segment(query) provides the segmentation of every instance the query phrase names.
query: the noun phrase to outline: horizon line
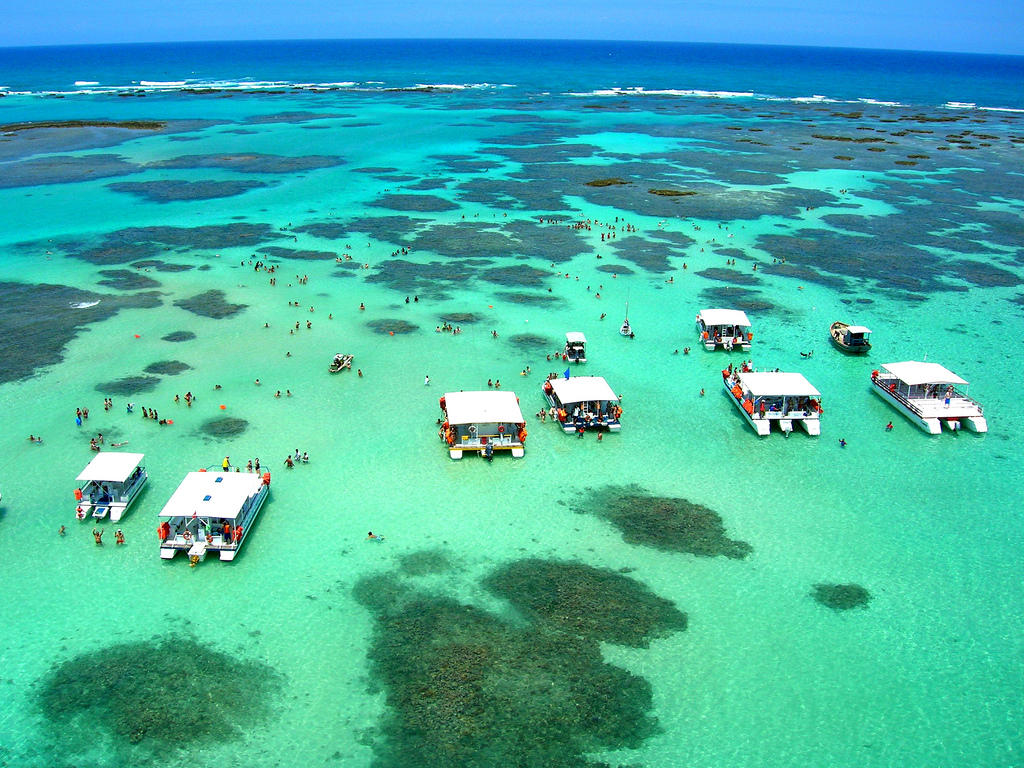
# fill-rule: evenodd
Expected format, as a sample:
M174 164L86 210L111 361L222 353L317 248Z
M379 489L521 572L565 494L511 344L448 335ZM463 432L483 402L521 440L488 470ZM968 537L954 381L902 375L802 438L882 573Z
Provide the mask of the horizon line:
M784 44L709 41L594 38L543 38L521 37L502 38L486 37L373 37L269 38L185 40L157 40L34 44L0 46L0 51L11 51L31 49L76 48L94 48L124 46L196 45L262 43L395 42L438 42L547 43L620 43L659 45L682 45L763 48L793 48L798 49L943 54L1024 59L1024 53L1001 53L940 49L893 48L826 45Z

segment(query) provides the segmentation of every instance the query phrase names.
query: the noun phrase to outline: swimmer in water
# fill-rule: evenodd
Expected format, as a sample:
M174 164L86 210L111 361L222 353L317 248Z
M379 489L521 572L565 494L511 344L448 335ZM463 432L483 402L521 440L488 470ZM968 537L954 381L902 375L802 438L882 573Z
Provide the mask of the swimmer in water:
M384 541L385 537L383 535L379 535L375 534L372 531L368 532L367 540L371 540L371 539L380 541Z

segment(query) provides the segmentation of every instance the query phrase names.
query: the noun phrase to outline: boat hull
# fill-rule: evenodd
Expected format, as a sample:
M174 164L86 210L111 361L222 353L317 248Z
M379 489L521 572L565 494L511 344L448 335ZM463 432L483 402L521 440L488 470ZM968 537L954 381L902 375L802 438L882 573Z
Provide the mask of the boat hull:
M619 432L621 428L621 423L617 420L605 420L600 422L593 422L588 425L585 424L585 429L606 429L611 432ZM560 428L567 434L572 434L576 433L578 428L575 423L567 420L565 423L559 422ZM553 394L544 391L543 394L549 405L556 408L563 408L562 404L558 403Z
M180 543L180 536L173 540L162 541L160 545L160 559L171 560L180 551L191 557L196 555L202 562L208 554L217 553L221 561L230 561L234 560L244 543L269 495L269 486L265 484L257 495L251 513L244 521L242 539L234 542L234 546L224 544L221 540L220 534L213 536L213 542L212 546L202 542L196 542L192 541L186 544Z
M831 335L831 340L834 347L846 353L855 355L862 354L869 352L871 348L870 343L856 346L851 346L844 343L834 335Z
M786 416L777 416L754 414L748 413L743 404L731 391L727 382L723 381L724 388L729 398L758 436L767 436L771 434L772 422L776 423L778 427L787 437L794 429L795 424L799 424L809 436L820 436L820 418L814 414L805 416L793 415L794 411ZM797 414L803 413L797 410Z
M872 390L881 398L928 434L935 435L941 434L944 421L949 431L956 431L960 428L965 428L972 432L983 433L987 432L987 421L982 415L950 415L922 416L893 395L883 386L873 383ZM953 426L952 422L956 422L960 427Z
M76 505L76 516L80 520L85 520L91 517L96 520L104 520L109 513L111 523L118 523L138 498L148 480L148 473L143 472L142 478L132 489L130 496L126 499L104 503L93 503L86 501L81 502ZM78 513L77 509L83 509L83 514Z

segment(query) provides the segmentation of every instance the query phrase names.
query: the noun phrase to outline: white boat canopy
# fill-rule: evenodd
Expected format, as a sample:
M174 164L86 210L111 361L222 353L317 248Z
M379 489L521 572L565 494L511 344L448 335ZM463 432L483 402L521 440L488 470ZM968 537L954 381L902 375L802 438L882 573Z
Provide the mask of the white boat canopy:
M751 324L745 313L739 310L725 309L705 309L700 311L699 315L706 325L711 326L738 326L749 327Z
M851 325L847 327L847 331L854 333L870 334L871 330L864 326L857 326Z
M792 396L820 396L819 392L812 386L802 374L789 372L749 372L739 374L739 379L742 385L755 397Z
M101 452L97 454L77 478L78 482L106 482L123 483L128 479L144 458L144 454L138 453Z
M891 373L905 383L911 386L929 384L958 384L965 385L969 383L953 373L940 364L927 362L908 361L888 364L884 364L882 368Z
M619 401L618 397L602 376L573 376L568 379L560 378L551 380L552 389L562 404L593 401Z
M490 390L488 391L454 392L445 394L446 408L449 423L453 425L488 423L524 423L524 419L515 393L511 391Z
M186 517L198 516L225 519L235 519L240 513L247 499L257 493L263 483L262 475L246 473L199 472L189 472L159 514L161 518Z
M582 332L567 332L566 335L567 342L572 343L586 343L586 338Z

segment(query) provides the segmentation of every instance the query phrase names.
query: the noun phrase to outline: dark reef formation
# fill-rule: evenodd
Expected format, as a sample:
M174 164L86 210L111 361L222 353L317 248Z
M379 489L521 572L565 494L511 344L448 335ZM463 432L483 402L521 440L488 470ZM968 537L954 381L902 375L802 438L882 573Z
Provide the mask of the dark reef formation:
M628 543L652 547L658 550L684 552L703 557L723 556L733 559L742 559L751 553L752 547L746 542L731 539L727 536L721 517L711 509L681 498L652 496L638 485L610 486L589 493L576 507L578 512L595 514L611 523L621 531L623 539Z
M364 578L355 587L356 598L374 615L375 631L369 654L373 676L385 687L388 707L373 747L378 768L499 766L590 768L589 752L637 748L660 729L651 715L652 688L645 679L603 661L600 641L644 647L650 638L667 636L686 627L686 617L671 604L625 576L578 563L530 560L504 566L487 579L484 585L525 612L527 623L507 621L479 608L442 596L426 595L388 574ZM446 564L426 557L427 573ZM421 568L412 566L412 575L421 575Z
M159 384L160 379L154 376L140 376L125 377L114 381L97 384L95 390L105 395L128 396L151 391Z
M854 583L841 584L827 583L814 584L811 595L817 602L835 611L844 611L856 608L866 607L871 599L869 591L862 586Z
M367 322L366 326L370 328L376 333L383 335L398 335L411 333L419 329L419 326L413 324L401 319L380 319Z
M240 739L245 730L266 721L272 713L271 703L281 684L277 673L263 664L228 655L190 638L169 637L162 640L125 643L85 653L55 665L43 682L38 698L43 715L59 731L78 728L92 734L98 727L108 733L117 746L134 745L156 749L171 747L178 749Z
M246 309L248 305L242 304L232 304L226 300L224 291L212 289L186 299L175 300L174 305L199 316L215 319L221 319L229 317Z
M160 361L150 364L143 369L145 373L170 376L177 375L193 368L186 363L179 361Z
M200 430L205 435L218 439L227 439L232 438L245 432L248 426L248 421L235 417L223 417L206 421L201 425Z
M565 631L598 641L634 647L648 647L650 639L667 636L687 628L687 617L670 601L653 594L645 585L616 572L579 563L529 559L511 563L490 575L485 582L486 587L535 619L549 622Z

